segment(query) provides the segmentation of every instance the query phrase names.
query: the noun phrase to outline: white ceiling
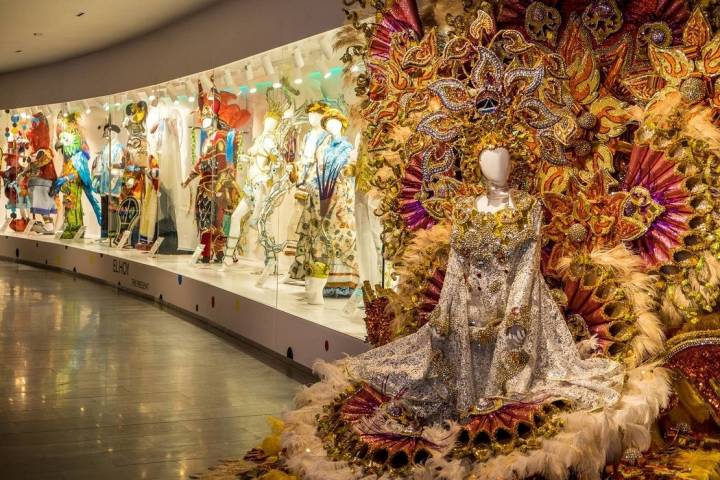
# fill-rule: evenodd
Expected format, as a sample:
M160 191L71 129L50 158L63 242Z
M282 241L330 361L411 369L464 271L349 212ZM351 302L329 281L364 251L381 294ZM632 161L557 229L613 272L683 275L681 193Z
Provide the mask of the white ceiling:
M161 27L217 1L213 0L0 0L0 73L44 64L66 59L99 50ZM233 28L228 25L217 28ZM82 17L76 15L84 11ZM34 33L43 34L38 37Z

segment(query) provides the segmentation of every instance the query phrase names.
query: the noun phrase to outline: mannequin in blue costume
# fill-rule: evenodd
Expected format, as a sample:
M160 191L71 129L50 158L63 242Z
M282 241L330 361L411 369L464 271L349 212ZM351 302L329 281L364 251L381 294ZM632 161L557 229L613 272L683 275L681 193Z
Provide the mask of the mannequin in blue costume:
M329 134L322 139L317 151L318 161L315 166L315 180L319 197L319 223L317 233L313 241L313 255L315 261L319 261L328 266L328 278L323 293L324 297L347 297L351 295L359 280L356 247L356 236L354 202L355 197L354 184L354 166L352 162L353 146L342 134L347 125L347 119L340 111L330 108L323 118L322 125Z
M63 192L64 217L65 215L62 239L73 238L77 232L84 224L81 196L84 193L94 211L98 224L102 225L102 215L100 205L95 197L89 163L89 156L79 128L77 114L73 113L61 119L63 128L59 135L55 148L61 152L64 160L62 174L53 184L51 188L51 195Z

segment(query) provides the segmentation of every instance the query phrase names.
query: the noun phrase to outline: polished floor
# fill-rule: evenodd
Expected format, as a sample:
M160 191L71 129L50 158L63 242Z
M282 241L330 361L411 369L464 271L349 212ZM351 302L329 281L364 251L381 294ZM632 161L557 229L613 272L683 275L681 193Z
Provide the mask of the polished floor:
M298 384L312 381L309 376L242 343L211 332L187 318L112 288L69 275L0 261L0 479L54 479L67 480L102 479L182 479L208 468L224 458L238 457L265 436L267 415L276 415L289 406Z

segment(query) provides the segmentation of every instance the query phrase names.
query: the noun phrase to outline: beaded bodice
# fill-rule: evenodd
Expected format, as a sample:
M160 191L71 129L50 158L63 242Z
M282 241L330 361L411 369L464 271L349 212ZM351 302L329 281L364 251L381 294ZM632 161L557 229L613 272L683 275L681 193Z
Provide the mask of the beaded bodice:
M458 202L453 213L453 227L451 239L451 245L459 255L464 257L477 266L483 265L492 259L505 260L511 257L513 252L530 239L534 238L532 208L536 203L533 197L524 192L515 191L511 193L512 205L495 212L480 212L475 205L475 197L467 197Z

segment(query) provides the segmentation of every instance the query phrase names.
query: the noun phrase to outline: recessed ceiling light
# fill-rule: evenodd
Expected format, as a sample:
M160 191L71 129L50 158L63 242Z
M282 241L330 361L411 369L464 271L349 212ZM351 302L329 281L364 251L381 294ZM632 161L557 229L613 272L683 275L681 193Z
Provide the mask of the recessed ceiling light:
M80 12L76 14L77 17L81 17L81 16L85 15L85 12Z

